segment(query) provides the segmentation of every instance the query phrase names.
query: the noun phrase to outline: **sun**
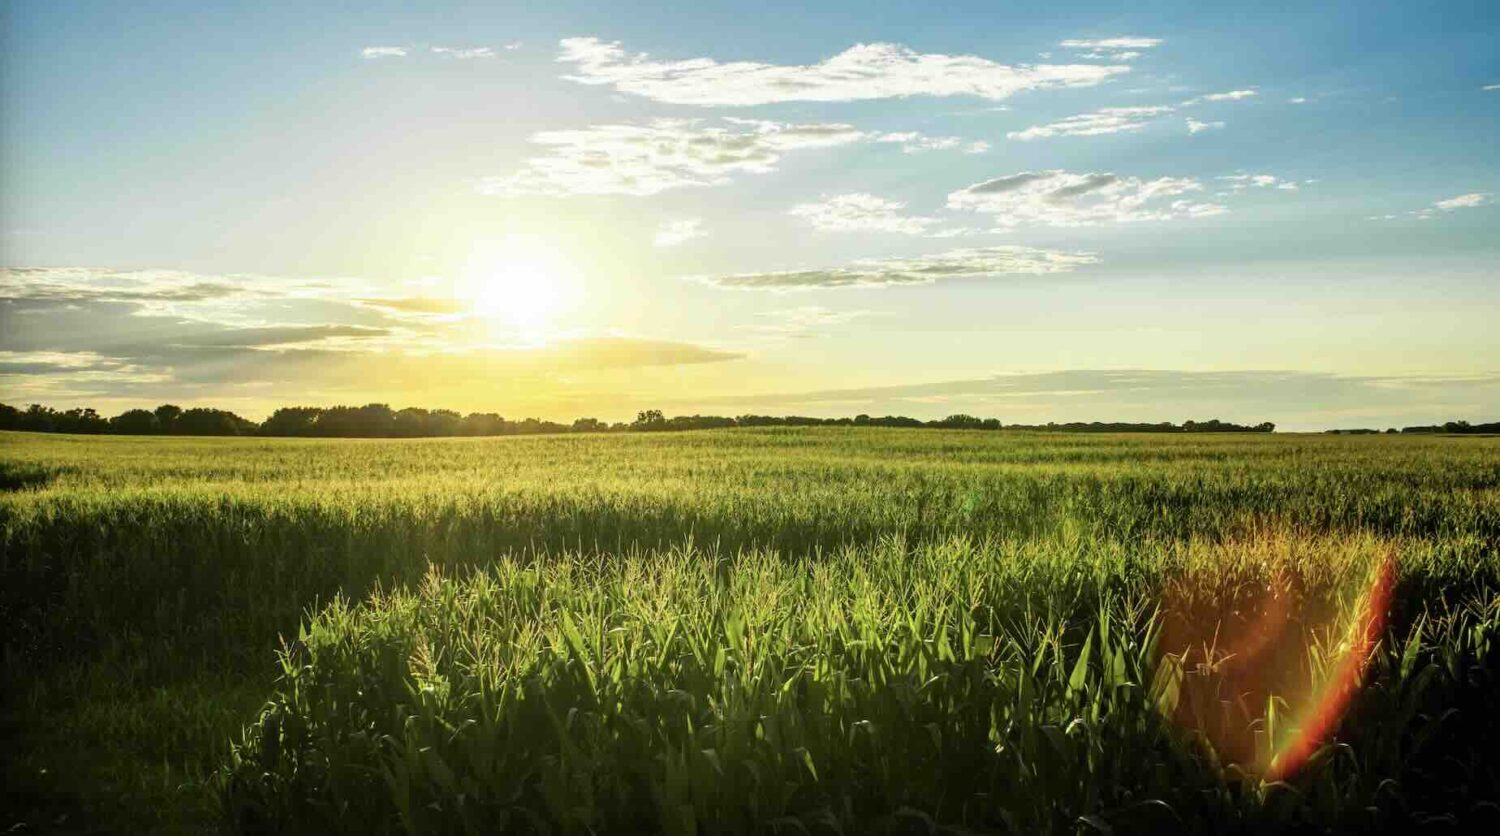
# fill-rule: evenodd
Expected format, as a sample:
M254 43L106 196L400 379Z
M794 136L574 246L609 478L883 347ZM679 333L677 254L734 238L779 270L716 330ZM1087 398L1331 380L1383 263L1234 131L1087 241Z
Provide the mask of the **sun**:
M557 317L571 306L576 289L575 272L564 255L544 240L528 235L512 234L498 240L476 243L457 283L457 295L466 302L473 313L494 325L516 332L529 339L543 338L555 327Z

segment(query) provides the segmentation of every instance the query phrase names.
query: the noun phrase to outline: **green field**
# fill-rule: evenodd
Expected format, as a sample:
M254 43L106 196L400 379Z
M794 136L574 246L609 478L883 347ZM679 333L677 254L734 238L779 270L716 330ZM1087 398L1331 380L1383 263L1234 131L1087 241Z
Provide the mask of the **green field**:
M1084 435L818 428L419 441L110 438L0 434L0 609L4 625L5 827L98 831L712 833L1113 832L1467 829L1500 821L1500 439L1444 436Z

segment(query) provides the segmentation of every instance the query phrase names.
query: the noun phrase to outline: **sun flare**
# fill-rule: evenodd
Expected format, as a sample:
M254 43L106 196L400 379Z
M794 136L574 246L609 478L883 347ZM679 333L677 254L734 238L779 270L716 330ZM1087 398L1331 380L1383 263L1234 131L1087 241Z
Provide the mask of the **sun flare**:
M457 296L467 303L472 312L492 325L516 332L529 339L542 339L555 329L558 317L571 307L577 292L575 271L565 256L543 239L525 235L508 235L502 239L475 244L455 288Z

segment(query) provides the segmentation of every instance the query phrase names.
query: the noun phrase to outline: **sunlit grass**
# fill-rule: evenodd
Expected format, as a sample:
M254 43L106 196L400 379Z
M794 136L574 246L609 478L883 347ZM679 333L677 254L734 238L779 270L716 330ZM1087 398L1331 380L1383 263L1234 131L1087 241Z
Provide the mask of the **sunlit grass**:
M1393 827L1443 813L1478 822L1496 799L1496 771L1481 754L1500 740L1488 703L1494 681L1500 530L1500 444L1488 439L1407 438L1062 436L895 430L770 430L656 435L414 441L206 440L0 436L6 671L6 716L18 742L7 784L30 788L35 815L87 806L114 821L281 831L495 830L724 832L959 828L988 831ZM1355 648L1374 566L1393 565L1393 595L1343 718L1284 776L1272 770Z

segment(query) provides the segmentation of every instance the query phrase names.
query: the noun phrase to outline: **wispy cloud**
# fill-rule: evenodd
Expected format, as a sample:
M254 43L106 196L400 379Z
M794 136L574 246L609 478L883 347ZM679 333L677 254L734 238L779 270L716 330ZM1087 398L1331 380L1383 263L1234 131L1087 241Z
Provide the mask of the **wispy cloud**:
M1202 184L1194 178L1163 177L1150 180L1107 173L1071 173L1061 169L1013 174L988 180L948 194L948 208L972 211L988 215L999 228L1007 228L1025 224L1052 226L1081 226L1112 222L1134 222L1210 216L1227 211L1223 205L1195 200L1188 196L1202 189Z
M1495 84L1484 85L1481 89L1484 91L1500 91L1500 83Z
M918 153L942 150L957 150L971 154L983 153L989 150L990 146L988 142L967 140L952 136L930 136L913 132L891 132L874 135L873 141L881 143L891 143L900 144L904 153Z
M1370 216L1369 220L1393 220L1405 217L1410 217L1422 220L1429 220L1437 217L1444 213L1493 205L1493 194L1482 192L1473 192L1435 201L1427 207L1400 213Z
M1207 103L1233 101L1237 101L1254 97L1258 95L1258 91L1252 88L1208 94L1192 98L1182 102L1182 106L1191 106L1207 102Z
M1273 188L1281 190L1292 191L1299 189L1299 185L1297 181L1285 179L1274 175L1266 174L1237 173L1230 175L1224 175L1216 178L1229 184L1229 188L1233 191L1241 191L1252 188Z
M361 56L366 59L374 59L396 57L404 57L408 55L409 49L403 46L371 46L361 49Z
M930 235L942 221L934 217L905 214L906 203L886 199L866 193L851 193L831 197L820 201L799 204L790 209L788 214L805 219L820 231L849 232L879 232L912 235Z
M835 408L841 411L889 410L904 401L910 413L940 415L962 410L998 416L1007 422L1086 421L1150 421L1219 418L1234 421L1272 420L1283 428L1306 429L1339 426L1383 426L1442 421L1453 415L1473 413L1476 401L1494 402L1500 395L1500 376L1361 376L1299 371L1190 371L1163 369L1080 369L1063 371L1019 372L972 378L871 387L725 396L711 399L706 403L770 410Z
M923 54L894 43L859 44L814 65L782 65L754 62L720 62L708 57L662 62L643 53L629 54L618 43L588 37L562 39L558 61L577 67L567 78L584 84L608 86L620 91L667 103L708 106L748 106L797 101L850 101L917 96L970 96L998 100L1028 90L1095 85L1130 69L1124 65L1062 64L1008 65L971 55Z
M707 236L700 218L677 220L666 222L659 226L653 240L655 247L670 247L679 245L691 240Z
M1170 106L1138 106L1134 107L1108 107L1092 112L1068 117L1056 122L1007 133L1007 138L1024 141L1061 136L1089 136L1138 131L1159 115L1173 111Z
M471 59L496 57L496 53L492 47L482 47L466 48L439 46L433 46L430 51L435 54L443 55L457 59Z
M659 119L646 124L597 125L579 129L546 131L532 135L531 142L547 147L548 153L527 160L519 171L507 176L483 178L475 186L481 193L497 195L650 195L674 188L720 185L731 181L731 174L773 172L786 153L866 142L900 143L909 152L932 139L915 132L898 134L867 132L843 123L803 124L725 117L719 125L695 119ZM938 138L927 150L959 147L961 141Z
M1486 193L1469 193L1434 202L1433 207L1443 211L1478 207L1491 203L1491 196Z
M1096 263L1098 258L1088 253L1073 253L1017 246L990 247L954 250L925 256L858 260L842 267L817 269L760 272L701 277L701 281L723 288L779 291L923 285L941 280L1021 274L1034 275L1068 272L1081 266Z
M1093 39L1066 39L1058 43L1063 49L1086 50L1079 58L1124 61L1133 60L1141 56L1145 50L1154 48L1164 42L1162 38L1125 36Z
M1159 120L1184 108L1197 107L1206 103L1235 101L1256 96L1256 90L1246 89L1195 97L1174 105L1158 105L1109 107L1008 133L1008 139L1024 141L1067 136L1096 136L1136 132ZM1187 116L1186 123L1190 134L1225 127L1223 121L1206 121Z

